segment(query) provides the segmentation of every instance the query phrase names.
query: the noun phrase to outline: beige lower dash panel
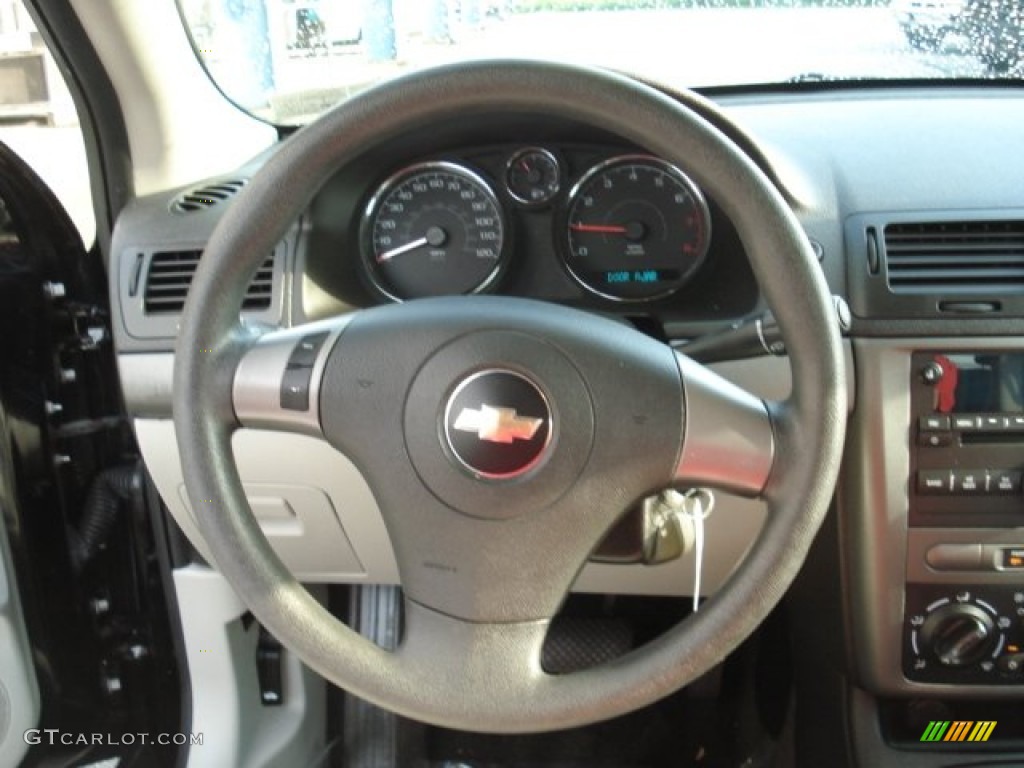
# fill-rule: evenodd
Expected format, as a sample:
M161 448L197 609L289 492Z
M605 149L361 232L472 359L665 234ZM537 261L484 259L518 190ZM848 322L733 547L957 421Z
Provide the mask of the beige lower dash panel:
M298 485L245 483L243 487L254 515L271 545L283 561L292 563L301 562L304 570L315 572L342 572L352 576L364 575L365 571L339 522L335 508L325 493L317 488ZM194 522L195 514L189 500L186 487L182 482L178 488L179 495Z

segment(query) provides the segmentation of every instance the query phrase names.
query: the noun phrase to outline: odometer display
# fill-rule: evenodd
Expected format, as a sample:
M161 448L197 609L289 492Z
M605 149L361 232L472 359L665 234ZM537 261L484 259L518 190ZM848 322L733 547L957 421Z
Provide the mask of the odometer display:
M670 164L650 156L620 156L599 164L584 174L571 191L567 214L565 265L572 276L589 291L606 298L629 301L651 300L667 296L679 289L694 273L706 256L710 234L710 217L706 203L698 188L686 175Z
M430 296L472 293L484 290L496 280L501 270L505 248L505 224L498 199L482 177L465 167L448 162L434 162L408 167L385 181L370 201L362 225L363 255L371 281L386 296L398 300Z

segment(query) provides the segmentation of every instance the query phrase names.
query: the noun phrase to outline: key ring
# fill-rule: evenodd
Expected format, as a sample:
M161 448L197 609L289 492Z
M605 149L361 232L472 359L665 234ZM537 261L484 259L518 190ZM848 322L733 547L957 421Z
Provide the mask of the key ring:
M701 518L706 520L713 510L715 505L715 497L713 492L706 488L692 488L682 492L683 499L696 500L696 509L686 509L684 513L693 518L695 512L700 509Z

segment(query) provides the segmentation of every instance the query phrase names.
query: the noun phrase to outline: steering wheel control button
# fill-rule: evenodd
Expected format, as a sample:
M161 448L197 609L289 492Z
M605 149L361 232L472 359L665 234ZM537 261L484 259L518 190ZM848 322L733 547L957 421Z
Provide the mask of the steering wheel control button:
M310 387L312 371L312 367L290 368L285 369L282 379L280 398L281 409L297 411L308 411L310 404Z
M329 335L326 331L322 333L314 334L302 337L289 356L287 368L298 368L305 367L312 368L323 345Z
M552 434L551 411L543 394L537 386L523 375L505 370L492 369L473 374L458 385L448 401L444 415L444 433L448 449L459 464L478 477L490 479L508 479L520 476L537 466L542 459Z
M313 367L325 341L329 335L327 331L302 337L290 353L282 379L280 394L280 407L285 410L300 411L308 411L310 407L310 391Z

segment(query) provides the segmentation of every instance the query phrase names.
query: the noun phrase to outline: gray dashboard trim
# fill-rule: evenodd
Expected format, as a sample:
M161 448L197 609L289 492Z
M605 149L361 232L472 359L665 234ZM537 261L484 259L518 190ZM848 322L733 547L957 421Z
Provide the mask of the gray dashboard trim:
M153 352L149 353L119 354L117 360L123 394L129 414L139 417L162 418L171 418L171 409L174 356L168 352Z

